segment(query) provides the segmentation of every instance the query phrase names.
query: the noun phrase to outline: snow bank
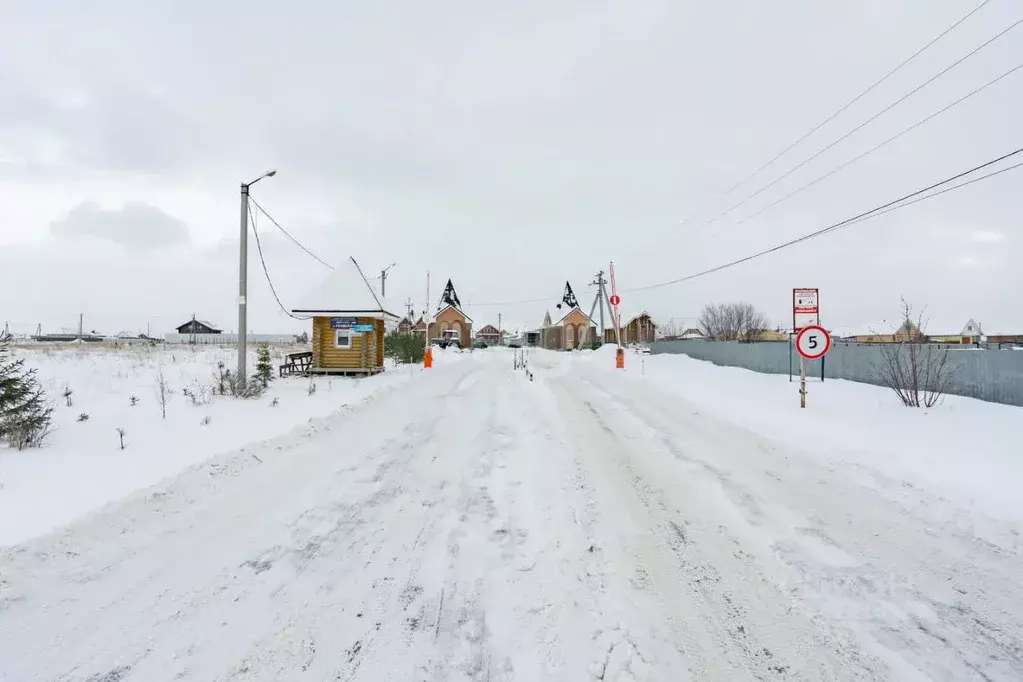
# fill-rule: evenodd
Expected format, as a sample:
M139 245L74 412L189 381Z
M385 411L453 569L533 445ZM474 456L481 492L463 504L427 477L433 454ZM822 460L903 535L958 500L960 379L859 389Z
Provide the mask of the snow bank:
M214 455L287 432L315 418L323 417L389 386L405 381L421 368L401 367L368 379L325 378L289 378L275 380L265 396L251 401L211 395L207 404L194 406L182 389L210 389L218 361L233 369L237 356L231 348L205 347L116 348L63 345L15 349L15 354L35 368L55 407L56 429L43 449L18 452L0 447L0 545L13 544L41 534ZM161 368L172 390L164 420L156 396L156 374ZM281 355L298 349L273 349L275 369ZM73 390L71 408L62 395L66 387ZM125 450L120 449L117 429L124 429ZM255 351L248 360L248 368L255 368ZM310 396L310 384L317 386ZM131 406L132 395L139 400Z
M791 382L786 375L761 374L742 369L718 366L681 355L641 355L627 351L625 372L614 369L614 348L606 345L588 357L581 357L579 361L621 376L623 381L642 381L677 395L719 418L808 451L816 451L826 462L860 465L906 482L929 489L961 505L970 506L996 518L1023 519L1023 463L1019 443L1023 408L997 404L959 396L948 396L941 405L930 409L905 409L889 389L836 379L808 382L808 408L799 409L798 377Z

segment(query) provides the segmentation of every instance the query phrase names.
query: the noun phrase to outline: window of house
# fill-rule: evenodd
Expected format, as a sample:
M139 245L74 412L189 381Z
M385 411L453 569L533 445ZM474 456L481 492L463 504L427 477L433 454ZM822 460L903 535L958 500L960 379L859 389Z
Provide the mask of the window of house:
M335 331L335 348L352 348L352 331L348 329L339 329Z

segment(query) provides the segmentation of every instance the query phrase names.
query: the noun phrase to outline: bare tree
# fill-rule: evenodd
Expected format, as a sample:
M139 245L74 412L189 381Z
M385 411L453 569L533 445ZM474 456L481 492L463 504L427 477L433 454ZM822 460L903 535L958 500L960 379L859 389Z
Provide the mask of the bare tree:
M159 368L156 378L156 397L161 408L162 418L166 420L166 410L167 404L171 398L172 392L168 381L167 381L162 369L163 368Z
M676 339L682 336L684 332L684 326L674 318L671 318L660 325L657 331L658 331L660 338L667 340Z
M936 344L927 343L924 328L923 310L914 321L912 306L902 298L902 310L901 323L892 336L892 340L880 344L880 361L874 368L877 377L881 384L892 389L904 406L929 408L940 403L954 380L955 368L948 363L948 349Z
M704 307L698 322L699 329L705 336L714 340L725 341L751 341L768 326L766 317L751 304L747 303L728 303L726 304L709 304Z

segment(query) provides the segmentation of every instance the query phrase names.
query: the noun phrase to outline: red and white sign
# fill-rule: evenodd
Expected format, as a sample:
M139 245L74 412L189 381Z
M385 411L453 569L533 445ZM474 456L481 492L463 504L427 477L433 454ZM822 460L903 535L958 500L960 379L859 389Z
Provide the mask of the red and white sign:
M793 329L797 333L805 327L819 324L819 288L793 288Z
M616 306L620 305L620 298L617 294L613 294L610 298L610 303L612 306Z
M809 360L817 359L822 357L829 351L831 344L831 339L829 333L822 327L816 325L812 325L803 328L796 337L796 346L797 350L802 357Z

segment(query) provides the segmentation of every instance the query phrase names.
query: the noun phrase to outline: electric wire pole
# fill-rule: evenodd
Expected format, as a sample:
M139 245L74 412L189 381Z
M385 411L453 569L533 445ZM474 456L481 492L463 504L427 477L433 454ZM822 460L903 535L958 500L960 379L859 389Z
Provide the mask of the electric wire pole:
M604 286L607 282L604 278L604 271L602 270L595 275L595 280L591 282L591 286L597 286L598 288L590 314L591 319L595 308L599 306L600 318L600 343L604 342L605 327L604 304L610 305L607 298ZM610 313L610 306L607 311Z
M386 296L386 291L385 287L386 283L387 273L388 270L396 265L396 263L392 263L392 264L381 270L381 277L380 275L381 283L381 296L384 297Z
M238 315L239 319L238 330L238 352L237 373L236 377L239 387L244 388L246 380L246 357L247 301L247 244L249 193L250 186L264 178L276 175L277 170L270 170L265 173L250 183L242 183L240 187L240 245Z

